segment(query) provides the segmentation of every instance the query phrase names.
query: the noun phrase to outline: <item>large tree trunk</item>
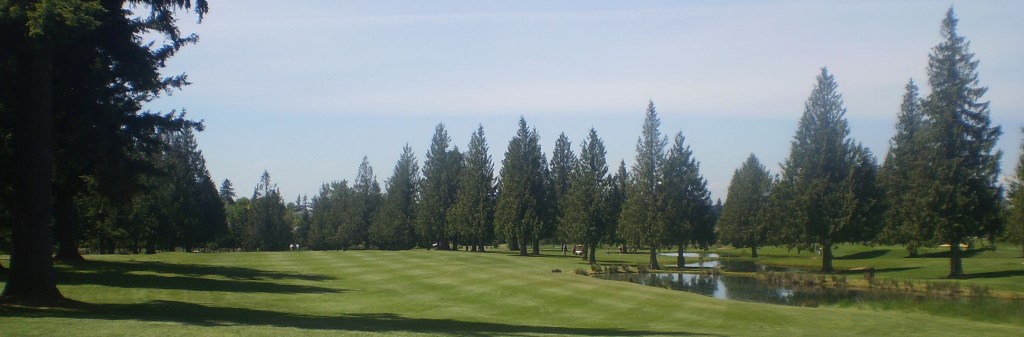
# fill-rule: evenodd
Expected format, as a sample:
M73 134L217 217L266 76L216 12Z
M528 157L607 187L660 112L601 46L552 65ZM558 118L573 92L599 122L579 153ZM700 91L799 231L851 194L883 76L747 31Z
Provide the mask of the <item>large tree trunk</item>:
M10 273L1 297L6 301L42 303L62 301L63 297L57 288L54 274L52 254L53 230L53 189L54 147L52 97L52 49L46 41L33 41L30 49L23 56L28 61L25 68L19 69L23 84L14 88L13 96L18 97L6 107L8 112L13 114L12 136L13 148L13 176L13 191L15 196L12 211L12 248L10 256Z
M650 251L650 268L653 269L660 269L660 266L657 259L657 247L653 245L652 244Z
M58 188L55 198L55 231L58 247L55 258L55 260L66 263L80 263L85 261L79 252L78 237L80 226L77 207L74 202L74 198L73 194L65 189Z
M757 247L756 242L752 242L751 247L751 253L752 258L757 258L758 256L757 251Z
M678 253L677 260L677 264L678 268L683 269L685 266L685 257L684 252L685 254L684 244L680 243L678 246L677 255Z
M950 272L947 278L960 278L964 276L962 261L960 244L960 240L953 240L950 243Z
M528 256L528 251L529 241L525 234L525 232L521 231L519 239L519 244L520 256Z
M532 255L540 255L540 240L541 239L537 238L533 240L532 247Z
M589 245L589 263L592 264L596 264L596 247L597 245L593 243Z
M832 246L830 242L827 241L823 243L822 258L822 273L833 273L834 271L832 260L833 260Z

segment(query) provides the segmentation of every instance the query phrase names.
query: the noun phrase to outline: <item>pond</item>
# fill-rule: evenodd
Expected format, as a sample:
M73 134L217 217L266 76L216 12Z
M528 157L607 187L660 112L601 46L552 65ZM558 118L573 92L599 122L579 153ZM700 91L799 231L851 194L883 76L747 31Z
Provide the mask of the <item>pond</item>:
M765 282L753 277L722 275L705 275L681 273L661 273L621 274L599 274L594 276L602 279L624 281L650 286L690 292L717 298L751 302L758 302L796 306L817 306L821 304L830 304L845 300L857 300L863 292L859 290L813 287L796 287L772 284Z
M966 296L955 297L934 295L925 295L889 290L854 288L839 288L772 283L758 278L746 276L678 273L619 273L617 274L598 274L593 276L602 279L630 282L650 286L690 292L722 299L750 302L757 302L791 306L816 307L821 305L862 306L886 309L920 311L941 315L996 322L1010 322L1024 326L1024 301L1018 300L987 298L977 298ZM761 265L733 264L741 261L721 261L724 265L737 266L747 269L763 270Z

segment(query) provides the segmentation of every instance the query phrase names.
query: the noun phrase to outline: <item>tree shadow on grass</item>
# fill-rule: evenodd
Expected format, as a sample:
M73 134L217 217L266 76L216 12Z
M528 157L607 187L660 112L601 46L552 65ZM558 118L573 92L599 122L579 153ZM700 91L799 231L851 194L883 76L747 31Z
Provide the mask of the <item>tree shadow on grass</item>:
M921 269L921 267L891 267L889 268L874 268L875 273L897 272L910 270ZM850 275L863 274L866 270L839 270L835 273L843 275Z
M234 267L213 265L179 264L160 262L140 262L130 261L126 262L104 261L87 261L83 264L65 266L71 270L95 270L117 272L141 271L168 274L175 274L188 277L219 276L232 279L249 280L271 280L292 279L312 281L325 281L335 279L330 276L280 272L240 267Z
M834 257L835 260L857 260L877 258L885 255L889 253L889 250L883 249L873 250L855 253L837 257Z
M974 273L966 274L963 279L989 278L996 278L1011 277L1024 276L1024 270L1009 270L1005 271L998 271L992 272Z
M47 308L0 306L0 316L36 318L41 317L80 319L127 320L157 322L170 322L207 327L242 325L247 326L268 326L304 329L388 333L413 332L433 334L445 334L465 336L515 336L545 334L589 336L642 336L647 335L684 336L696 334L683 332L663 332L615 329L559 327L461 321L452 319L411 318L389 313L357 314L343 314L336 316L305 315L254 309L207 306L199 304L173 301L153 301L140 304L95 304L77 303L68 308Z
M335 279L328 276L292 274L245 268L162 263L158 262L124 262L90 261L84 264L71 266L61 266L56 269L56 277L59 285L95 285L122 288L155 289L168 289L198 291L217 291L226 292L294 294L303 293L339 293L345 290L307 285L285 284L272 282L276 280L294 279L321 282ZM7 281L7 272L0 272L0 281Z
M907 258L951 258L951 252L947 249L948 250L936 252L923 254L919 254L918 256L907 256ZM966 258L970 258L980 253L990 250L990 248L981 248L977 249L973 249L963 250L961 253L961 257Z

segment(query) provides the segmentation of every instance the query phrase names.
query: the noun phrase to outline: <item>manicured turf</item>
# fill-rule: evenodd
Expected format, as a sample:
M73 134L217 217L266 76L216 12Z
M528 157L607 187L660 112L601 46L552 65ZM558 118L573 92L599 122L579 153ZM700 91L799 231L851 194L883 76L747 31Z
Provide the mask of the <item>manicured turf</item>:
M560 254L540 257L519 257L498 253L441 252L417 250L399 252L367 251L185 254L181 253L123 256L87 256L89 263L78 267L61 266L58 275L64 296L83 303L67 310L0 306L0 335L91 336L243 335L248 336L366 335L587 335L705 335L788 336L802 335L859 336L892 335L957 335L1020 336L1021 325L997 324L917 313L837 308L801 308L720 300L687 293L574 275L573 270L586 265ZM605 259L628 262L645 256L609 254Z
M948 248L931 248L920 251L919 257L909 257L906 249L900 246L868 246L844 244L834 251L834 266L838 272L853 275L862 273L848 269L863 267L874 267L878 279L893 279L932 282L956 282L966 287L973 284L985 286L997 291L1021 293L1024 297L1024 260L1020 246L1000 245L996 249L982 248L967 251L963 260L965 279L951 280L945 278L949 272L949 255ZM821 266L820 256L813 252L804 251L798 254L796 250L777 247L767 247L758 249L759 257L755 261L764 264L795 266L811 270L820 270ZM750 256L750 249L719 249L715 251L725 256Z

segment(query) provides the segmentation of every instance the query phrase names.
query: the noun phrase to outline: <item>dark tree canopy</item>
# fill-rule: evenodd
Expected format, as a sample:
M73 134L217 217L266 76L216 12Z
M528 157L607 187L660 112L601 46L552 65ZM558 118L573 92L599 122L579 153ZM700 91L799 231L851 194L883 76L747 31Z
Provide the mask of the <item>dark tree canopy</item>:
M659 185L663 174L666 149L668 139L660 133L660 121L655 108L654 102L650 101L647 108L641 134L636 145L636 161L633 165L625 200L619 218L618 234L630 245L646 248L650 248L650 266L654 269L658 269L657 248L663 244L666 227L662 211Z
M457 196L455 203L448 213L448 222L455 229L464 245L471 246L473 251L483 252L487 243L494 238L494 216L496 199L492 160L489 154L483 127L479 126L476 132L471 135L468 151L464 154L464 166L461 170L458 182Z
M1001 133L1001 127L991 125L988 102L982 99L988 88L980 86L977 71L978 62L969 50L969 42L957 32L957 20L951 7L942 23L941 34L943 41L933 48L929 56L928 81L932 91L924 100L923 109L926 120L923 138L925 159L930 163L918 181L926 184L923 192L919 197L923 199L923 207L919 208L919 219L934 226L935 239L951 246L950 277L963 277L960 245L973 236L996 234L1001 228L1000 201L1002 192L998 184L1000 152L993 149Z
M873 168L863 167L875 163L870 153L856 144L849 137L849 129L845 116L846 109L834 78L824 67L817 77L817 82L805 105L805 109L791 144L790 154L784 163L779 187L774 192L779 194L782 214L775 219L783 222L789 244L803 248L820 247L822 256L822 272L833 272L832 261L832 245L842 242L865 242L868 231L863 231L867 217L860 213L870 207L861 203L873 203L858 196L858 191L872 189L868 185L873 184Z
M423 176L421 194L421 206L417 216L416 232L422 246L427 247L437 244L439 249L451 249L449 244L452 233L448 226L447 215L455 200L459 174L462 164L461 156L457 149L448 149L451 141L443 124L439 123L435 127L435 131L423 167Z
M580 157L576 164L571 177L571 183L565 195L565 201L561 204L564 209L564 219L561 226L562 236L571 243L584 243L586 250L584 257L592 264L596 263L596 248L605 238L610 224L614 221L610 207L611 198L606 151L603 141L598 135L596 130L592 128L580 148Z
M661 183L659 187L666 234L665 242L677 246L677 265L681 268L685 266L684 253L686 247L693 243L703 248L708 247L712 238L707 237L707 233L714 233L708 229L714 225L714 215L712 211L712 200L705 181L699 170L699 164L693 156L692 150L686 145L684 135L680 132L675 135L673 146L669 149L661 177Z
M52 265L52 243L55 225L64 256L71 257L80 219L72 199L90 187L98 187L94 193L106 194L103 186L134 179L139 171L132 168L139 163L130 155L133 144L147 137L152 142L155 126L173 126L176 122L165 116L140 112L142 103L156 97L160 93L187 85L184 75L165 78L160 73L166 61L182 47L198 40L194 35L182 36L176 25L177 10L190 9L202 19L208 10L206 0L190 1L132 1L133 7L127 6L127 1L97 2L74 0L59 2L4 2L0 7L0 59L0 128L10 133L12 167L8 182L17 198L11 200L12 228L11 272L3 293L5 299L13 301L59 301L62 297L56 287ZM151 36L161 36L167 44L154 47L146 41ZM136 17L128 8L140 8L149 13ZM86 156L105 165L94 166L83 160Z
M419 183L419 169L417 161L411 147L407 143L395 166L393 174L386 183L386 194L380 207L373 217L369 230L369 236L372 244L380 249L395 250L414 248L416 242L413 227L417 205Z
M537 131L529 127L525 119L521 117L518 124L519 128L515 136L509 141L500 175L501 192L497 200L495 219L496 231L524 256L528 254L528 248L532 243L536 247L548 219L548 203L545 183L547 163L540 146Z
M717 225L722 242L730 244L736 247L750 247L752 257L757 257L757 247L764 244L767 238L768 232L764 210L766 208L773 183L773 179L767 168L761 164L755 155L751 154L741 167L737 169L734 173L728 189L727 198Z

